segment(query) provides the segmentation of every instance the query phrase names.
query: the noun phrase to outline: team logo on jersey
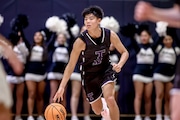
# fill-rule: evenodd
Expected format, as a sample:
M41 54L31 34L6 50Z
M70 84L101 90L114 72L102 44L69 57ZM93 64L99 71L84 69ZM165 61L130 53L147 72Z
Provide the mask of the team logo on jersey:
M103 56L103 52L104 54L106 50L104 48L103 50L95 51L95 55L97 55L96 61L95 59L92 65L95 66L93 65L98 65L102 63Z

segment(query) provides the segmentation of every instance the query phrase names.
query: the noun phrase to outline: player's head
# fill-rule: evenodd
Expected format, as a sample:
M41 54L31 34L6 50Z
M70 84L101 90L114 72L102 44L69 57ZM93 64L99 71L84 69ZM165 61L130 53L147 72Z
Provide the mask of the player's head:
M87 8L86 8L83 10L82 15L84 19L84 23L87 29L87 30L92 29L93 29L99 26L100 22L103 17L104 14L102 9L98 6L91 6Z

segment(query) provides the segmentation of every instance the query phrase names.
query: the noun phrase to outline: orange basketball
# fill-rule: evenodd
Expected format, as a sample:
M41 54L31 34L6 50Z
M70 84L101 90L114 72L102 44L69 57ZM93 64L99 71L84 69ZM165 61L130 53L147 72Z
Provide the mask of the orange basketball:
M50 104L46 107L44 115L46 119L47 120L65 120L67 115L67 114L66 110L64 106L58 103L52 103Z

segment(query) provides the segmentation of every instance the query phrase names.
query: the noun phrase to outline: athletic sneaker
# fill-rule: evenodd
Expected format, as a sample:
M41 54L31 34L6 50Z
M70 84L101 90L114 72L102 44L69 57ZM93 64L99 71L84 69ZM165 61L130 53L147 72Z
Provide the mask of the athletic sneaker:
M136 115L134 120L142 120L141 116L137 115L137 117Z
M15 119L13 120L24 120L20 117L22 116L15 116Z
M86 116L84 116L84 120L91 120L90 116L88 115Z
M27 120L35 120L33 116L28 116Z
M77 116L73 116L72 115L71 120L79 120Z
M45 120L43 116L41 115L40 114L37 118L37 120Z
M148 116L147 116L143 119L146 120L150 120L152 119Z

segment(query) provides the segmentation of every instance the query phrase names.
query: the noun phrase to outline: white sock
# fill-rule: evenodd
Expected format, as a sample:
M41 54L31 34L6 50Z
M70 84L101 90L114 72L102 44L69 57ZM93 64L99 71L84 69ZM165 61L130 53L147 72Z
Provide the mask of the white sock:
M103 107L103 110L108 109L107 103L106 102L104 98L101 98L102 103Z

